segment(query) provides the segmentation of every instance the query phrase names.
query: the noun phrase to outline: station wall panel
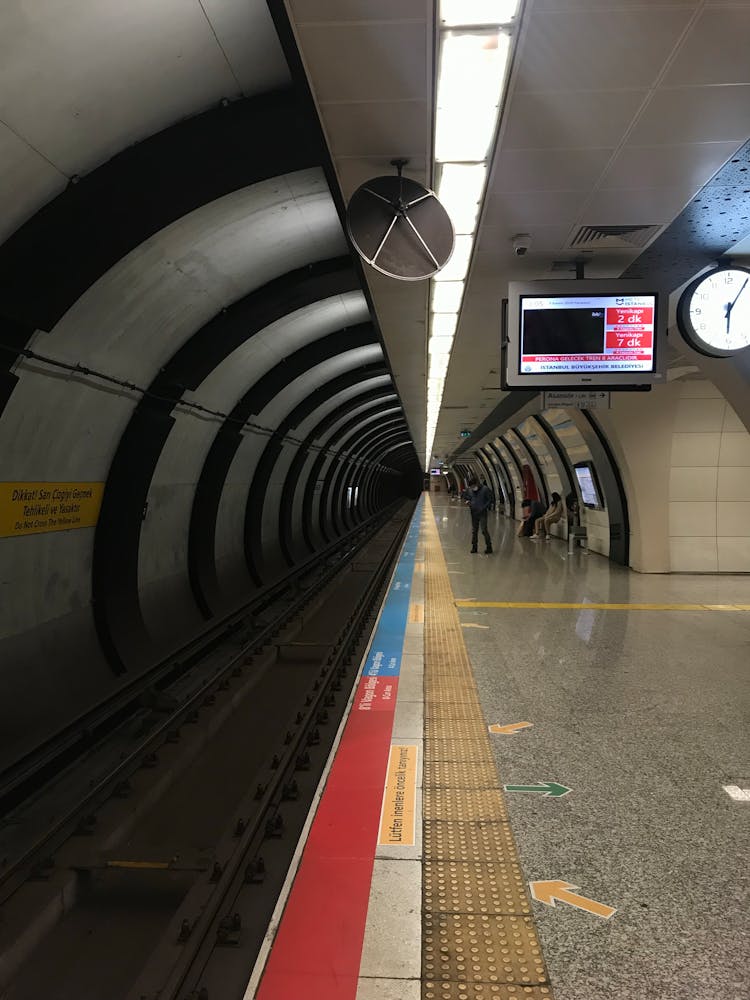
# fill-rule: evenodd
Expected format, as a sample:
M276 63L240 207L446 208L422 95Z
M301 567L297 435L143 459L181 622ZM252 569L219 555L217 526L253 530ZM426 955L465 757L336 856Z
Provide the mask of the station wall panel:
M669 477L669 535L671 568L673 572L750 572L750 435L720 391L710 382L701 380L681 382L679 397L676 402Z

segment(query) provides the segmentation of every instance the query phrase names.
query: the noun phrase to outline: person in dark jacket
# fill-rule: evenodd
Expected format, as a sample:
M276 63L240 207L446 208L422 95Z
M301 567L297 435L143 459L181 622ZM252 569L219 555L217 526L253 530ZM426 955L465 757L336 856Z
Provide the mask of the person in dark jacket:
M471 553L475 554L478 550L478 532L481 527L485 543L485 554L492 554L491 538L487 528L487 520L488 510L492 501L492 493L487 486L475 480L469 484L463 495L469 505L470 509L472 526Z

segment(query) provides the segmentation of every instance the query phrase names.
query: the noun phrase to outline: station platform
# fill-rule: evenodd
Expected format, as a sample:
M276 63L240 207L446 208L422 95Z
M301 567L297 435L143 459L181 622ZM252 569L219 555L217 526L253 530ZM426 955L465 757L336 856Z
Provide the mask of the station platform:
M246 1000L465 1000L676 998L750 997L750 872L750 752L747 723L750 704L750 589L747 576L642 576L558 541L536 543L515 537L515 522L490 514L493 555L470 554L470 517L463 503L425 494L419 503L313 811L245 995Z

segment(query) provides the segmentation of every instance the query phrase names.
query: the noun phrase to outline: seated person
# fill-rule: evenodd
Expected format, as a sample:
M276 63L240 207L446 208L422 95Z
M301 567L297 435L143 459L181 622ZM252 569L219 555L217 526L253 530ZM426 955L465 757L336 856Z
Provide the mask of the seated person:
M562 518L564 511L563 503L559 493L553 492L551 496L550 504L547 510L542 516L537 518L535 522L534 533L534 538L538 540L543 534L546 540L550 540L550 529L551 525L558 522Z
M522 519L519 524L517 531L517 537L530 537L533 533L535 520L543 514L544 512L538 501L533 501L527 498L523 500L521 505Z
M565 499L565 504L567 513L569 529L578 526L580 522L578 498L575 492L570 492Z

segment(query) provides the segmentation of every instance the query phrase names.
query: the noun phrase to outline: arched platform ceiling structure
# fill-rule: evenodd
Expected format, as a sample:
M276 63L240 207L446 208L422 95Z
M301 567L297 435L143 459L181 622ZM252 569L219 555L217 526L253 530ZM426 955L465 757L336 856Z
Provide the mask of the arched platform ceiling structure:
M7 525L0 541L2 764L17 758L314 554L401 496L418 492L422 474L361 269L349 252L328 153L307 89L292 77L270 10L260 0L167 0L165 4L55 3L11 1L0 10L0 456L3 487L39 493L27 503L30 531ZM104 485L97 524L70 530L33 530L44 505L43 484Z
M360 266L341 226L345 202L359 184L407 156L409 176L432 185L436 10L433 0L139 0L123 5L111 0L7 0L0 8L0 482L105 484L97 527L22 533L0 539L0 722L6 735L2 760L15 758L269 583L401 495L417 493L424 456L429 283L399 283ZM722 253L747 259L750 108L750 1L684 0L649 4L620 0L525 0L520 7L508 88L433 450L443 458L460 451L459 430L472 429L471 449L527 400L499 391L499 303L508 280L549 276L578 255L570 239L582 226L655 225L657 236L645 249L593 250L590 276L650 273L676 289ZM737 399L750 379L750 361L710 372L746 421ZM519 231L531 233L533 251L521 261L513 255L510 238ZM711 365L677 349L675 366Z

